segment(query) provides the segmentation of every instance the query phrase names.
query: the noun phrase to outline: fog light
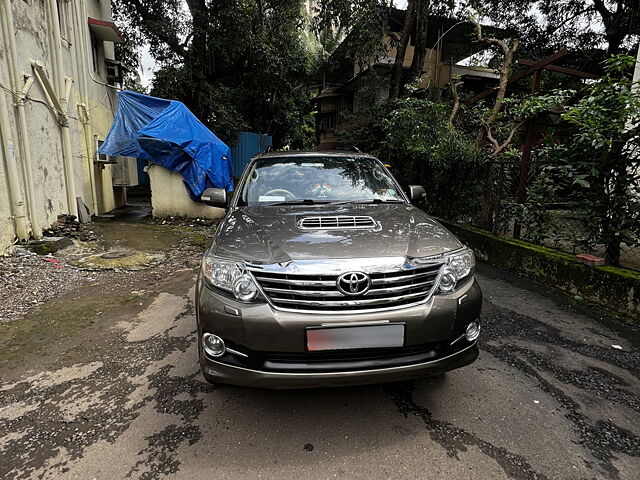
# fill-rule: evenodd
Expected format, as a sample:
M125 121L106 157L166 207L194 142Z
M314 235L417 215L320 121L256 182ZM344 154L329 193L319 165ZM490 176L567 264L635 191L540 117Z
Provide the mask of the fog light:
M225 352L225 345L223 340L219 337L213 334L205 333L202 337L203 347L207 355L214 357L218 357L222 356Z
M480 323L477 321L472 321L468 326L466 330L465 336L468 341L471 342L475 341L479 336L481 330Z
M453 291L456 285L457 280L454 272L446 268L440 280L439 287L440 291L447 293Z
M244 301L249 301L255 298L257 294L257 288L252 278L248 275L244 274L235 281L233 285L233 290L234 294L239 300Z

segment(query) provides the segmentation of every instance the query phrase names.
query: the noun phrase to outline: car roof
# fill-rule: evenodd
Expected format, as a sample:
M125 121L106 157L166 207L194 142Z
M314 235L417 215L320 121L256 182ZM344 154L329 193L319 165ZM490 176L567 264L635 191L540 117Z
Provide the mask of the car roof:
M354 158L375 158L374 156L363 152L347 151L332 150L328 151L274 151L256 155L253 159L264 158L276 158L291 157L295 158L320 157Z

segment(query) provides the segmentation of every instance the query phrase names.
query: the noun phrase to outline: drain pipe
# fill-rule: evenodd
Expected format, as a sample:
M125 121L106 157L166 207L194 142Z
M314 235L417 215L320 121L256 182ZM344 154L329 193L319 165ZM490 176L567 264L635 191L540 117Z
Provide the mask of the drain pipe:
M98 203L96 181L95 177L93 159L91 146L92 139L90 130L91 126L89 114L85 104L83 103L78 105L78 111L82 122L86 148L87 160L87 164L89 172L92 200L93 210L93 214L97 216L99 214L98 209Z
M80 62L78 78L78 88L80 92L81 100L77 107L79 116L82 122L84 136L88 170L91 190L92 200L93 214L98 216L98 200L96 178L94 167L93 139L91 129L92 129L90 112L87 103L89 98L87 81L88 63L85 39L85 31L83 27L80 2L73 2L71 6L73 10L74 24L74 36L77 53L76 55Z
M32 233L34 238L40 239L42 235L42 231L38 217L38 208L35 200L32 167L32 159L30 149L29 132L26 120L25 107L25 99L33 83L31 76L25 76L26 81L23 87L21 84L21 80L17 63L17 52L15 40L15 33L10 0L4 0L3 5L4 5L5 15L3 16L6 35L5 40L8 47L8 53L9 63L13 78L14 86L13 92L16 111L18 135L23 171L26 182L26 188L28 208L30 216Z
M65 95L70 94L70 82L64 77L63 72L61 45L60 39L61 37L60 26L58 21L59 15L58 8L56 0L48 0L49 12L47 20L51 32L53 47L54 66L53 77L55 88L55 92L61 106L61 111L64 121L59 123L61 135L67 201L69 214L78 216L74 176L71 149L67 108L68 99ZM10 0L4 0L6 3Z
M12 207L15 225L15 233L20 241L27 241L29 237L28 223L25 211L25 207L20 185L17 162L16 162L14 145L8 118L9 116L5 92L0 90L0 139L2 146L2 152L6 162L7 176L9 187L9 194ZM0 78L2 78L1 71Z
M30 208L31 225L33 237L39 240L42 236L42 229L39 221L38 208L35 198L35 193L32 168L32 160L29 141L29 132L27 124L25 109L25 101L29 91L34 82L32 75L25 75L26 79L25 83L22 89L17 92L17 98L16 105L18 121L21 132L20 139L23 156L23 167L25 174L28 187L27 191Z

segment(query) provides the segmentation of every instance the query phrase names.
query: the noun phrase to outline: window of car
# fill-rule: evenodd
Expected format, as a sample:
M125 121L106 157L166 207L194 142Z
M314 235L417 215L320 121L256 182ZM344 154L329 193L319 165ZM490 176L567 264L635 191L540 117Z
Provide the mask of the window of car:
M404 202L405 200L396 183L376 159L364 157L268 157L257 160L251 165L238 200L238 206L348 202Z

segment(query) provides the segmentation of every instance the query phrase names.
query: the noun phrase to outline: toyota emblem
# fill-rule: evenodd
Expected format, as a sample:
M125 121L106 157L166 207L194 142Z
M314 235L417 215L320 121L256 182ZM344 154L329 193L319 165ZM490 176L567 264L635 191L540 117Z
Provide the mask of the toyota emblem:
M361 295L367 292L371 286L371 280L369 276L362 272L349 272L339 276L337 280L337 287L340 292L347 296Z

